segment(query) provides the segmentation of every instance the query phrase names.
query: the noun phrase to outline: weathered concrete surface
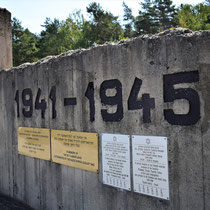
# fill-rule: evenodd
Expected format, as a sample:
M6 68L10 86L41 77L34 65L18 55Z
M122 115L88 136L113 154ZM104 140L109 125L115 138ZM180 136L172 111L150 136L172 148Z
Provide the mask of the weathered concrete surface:
M0 118L2 122L0 126L0 140L1 144L0 151L0 191L25 202L35 209L83 209L87 210L98 209L106 210L115 209L161 209L165 210L172 209L210 209L210 203L210 121L210 99L209 95L210 83L210 31L196 32L181 30L167 31L161 34L152 36L144 36L120 43L115 45L109 44L82 51L82 50L71 52L55 57L50 57L33 64L28 64L12 69L8 72L0 71L0 103L1 107ZM132 192L120 190L102 184L102 173L97 174L46 161L19 155L17 151L17 129L22 126L102 133L112 133L167 136L169 147L169 162L170 202ZM170 103L164 103L163 76L181 72L199 72L199 82L176 84L174 88L180 88L189 94L185 88L191 88L197 92L200 102L200 119L193 125L184 126L171 124L164 118L164 109L173 109L176 114L187 114L191 107L187 100L176 100ZM122 83L123 107L124 118L117 122L105 122L102 118L101 109L109 109L109 112L116 112L116 107L112 108L102 105L100 95L100 87L103 81L117 79ZM136 110L128 110L128 100L130 92L136 77L142 80L142 86L140 90L139 97L146 93L150 94L150 97L155 99L155 107L151 112L151 123L144 123L142 109ZM41 99L47 100L47 107L44 120L41 117L41 111L33 109L33 115L30 119L23 117L21 95L24 88L31 88L33 95L33 105L39 87L41 91ZM89 118L90 113L88 101L85 94L89 82L94 82L95 114L95 121L91 122ZM57 117L52 119L52 101L49 97L52 86L56 86L56 105ZM63 102L65 97L77 97L77 106L64 106ZM17 106L14 100L17 89L20 94L20 117L17 119ZM115 95L116 90L107 91L106 95ZM101 157L99 157L100 166L101 168Z
M0 56L0 69L7 69L12 67L12 36L11 17L11 13L5 9L1 8L0 9L0 47L1 51Z

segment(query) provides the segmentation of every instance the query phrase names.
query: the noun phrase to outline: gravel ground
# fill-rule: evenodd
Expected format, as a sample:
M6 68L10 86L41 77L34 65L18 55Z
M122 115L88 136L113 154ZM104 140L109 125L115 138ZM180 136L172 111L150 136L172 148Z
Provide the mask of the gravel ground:
M0 210L33 210L32 208L21 202L14 199L1 194L0 195Z

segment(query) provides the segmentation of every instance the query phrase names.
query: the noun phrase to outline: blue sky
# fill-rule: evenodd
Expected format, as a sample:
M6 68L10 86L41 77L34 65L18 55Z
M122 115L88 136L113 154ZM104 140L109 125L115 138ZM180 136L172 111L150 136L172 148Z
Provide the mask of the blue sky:
M29 29L32 33L39 33L43 28L40 26L45 22L46 17L50 17L52 19L57 18L60 20L65 20L69 15L71 13L76 10L81 10L84 15L86 14L86 7L93 1L87 0L0 0L0 8L6 8L12 13L12 17L16 17L22 22L22 26ZM111 12L115 15L118 15L120 19L122 19L123 13L123 8L122 6L123 0L94 0L99 3L100 3L104 10L107 10ZM142 0L124 0L127 5L132 9L133 15L137 15L140 8L139 2ZM177 7L182 3L186 3L195 4L203 2L203 0L173 0L173 2ZM89 18L86 15L85 18Z

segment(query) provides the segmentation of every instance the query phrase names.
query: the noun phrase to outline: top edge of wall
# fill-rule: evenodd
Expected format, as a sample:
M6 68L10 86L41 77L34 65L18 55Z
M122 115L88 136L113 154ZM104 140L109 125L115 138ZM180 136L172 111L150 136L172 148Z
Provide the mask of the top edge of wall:
M7 8L1 8L0 6L0 12L2 12L6 13L11 16L11 12L6 9Z
M122 40L116 43L110 42L106 42L105 44L101 45L95 44L91 47L87 49L82 48L75 50L70 50L61 54L54 56L48 56L43 58L36 62L30 63L25 63L18 66L7 69L0 69L0 73L2 71L8 71L19 70L21 71L26 68L45 63L51 62L52 60L59 59L65 57L81 55L83 53L91 50L97 48L107 46L116 46L128 44L136 40L145 40L143 41L150 39L158 39L164 37L169 37L180 36L184 37L201 36L205 34L210 35L210 30L191 31L190 29L184 28L177 28L173 29L169 29L159 33L152 35L144 34L146 35L141 35L137 37L130 39L126 40Z

